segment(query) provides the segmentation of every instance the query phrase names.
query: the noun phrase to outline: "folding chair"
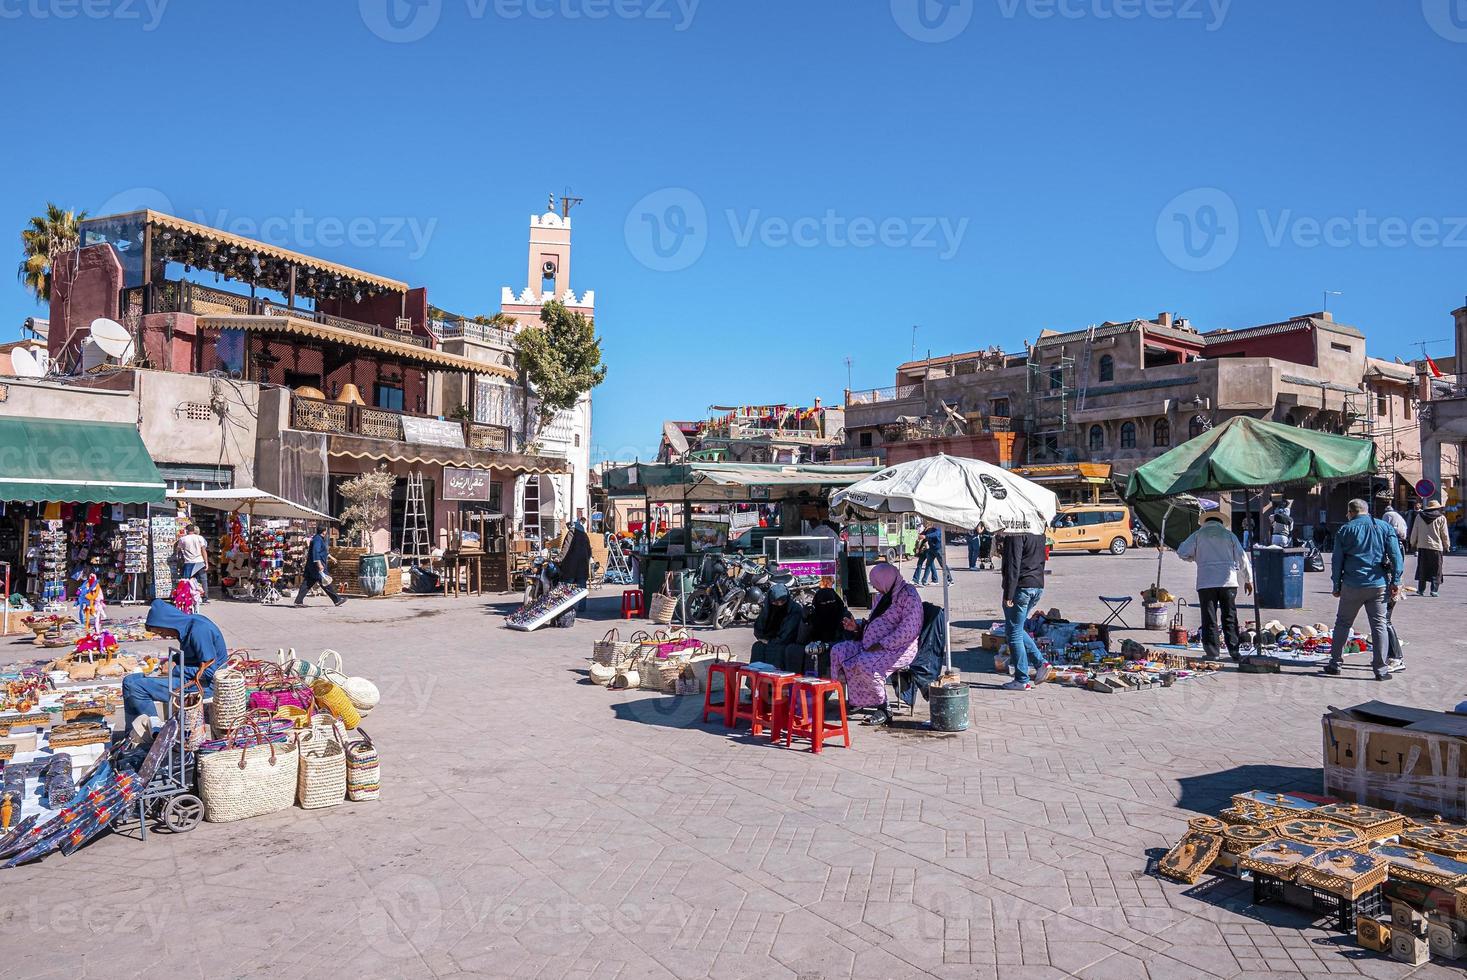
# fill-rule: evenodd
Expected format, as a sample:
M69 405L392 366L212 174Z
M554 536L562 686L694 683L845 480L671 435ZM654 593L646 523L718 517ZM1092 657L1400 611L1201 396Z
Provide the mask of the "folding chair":
M1116 597L1112 596L1098 596L1099 601L1104 604L1109 611L1109 616L1100 624L1103 628L1118 624L1125 629L1132 629L1124 619L1122 613L1133 602L1133 597L1129 595Z

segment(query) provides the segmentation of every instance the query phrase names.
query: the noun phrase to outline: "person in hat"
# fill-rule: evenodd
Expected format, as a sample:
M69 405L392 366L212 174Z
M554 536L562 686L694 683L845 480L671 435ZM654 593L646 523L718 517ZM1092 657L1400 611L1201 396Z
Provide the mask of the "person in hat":
M1365 499L1353 499L1348 504L1348 520L1335 535L1332 572L1333 594L1339 601L1332 641L1330 662L1324 669L1325 675L1338 676L1342 671L1344 647L1349 639L1353 624L1363 606L1366 611L1371 629L1372 665L1377 681L1389 681L1391 676L1386 659L1390 649L1390 629L1388 603L1393 594L1398 594L1403 568L1403 558L1398 539L1389 524L1371 517Z
M1415 522L1410 537L1410 543L1417 551L1417 593L1421 596L1438 597L1442 576L1442 561L1444 553L1451 550L1449 526L1442 501L1438 498L1428 502Z
M1175 552L1179 557L1196 565L1196 587L1201 611L1203 647L1210 660L1220 656L1219 633L1232 659L1239 660L1239 636L1236 598L1240 583L1248 596L1252 594L1254 586L1250 561L1237 538L1226 527L1220 514L1208 511L1204 516L1199 529L1181 543Z
M171 667L171 679L162 677L146 677L139 673L129 673L122 681L122 692L125 723L130 730L144 716L153 716L156 704L168 702L171 687L175 692L185 683L197 679L204 687L206 697L212 696L212 681L216 670L224 665L229 655L226 643L218 627L204 615L184 613L167 600L154 600L151 605L145 623L148 632L176 641L182 662Z

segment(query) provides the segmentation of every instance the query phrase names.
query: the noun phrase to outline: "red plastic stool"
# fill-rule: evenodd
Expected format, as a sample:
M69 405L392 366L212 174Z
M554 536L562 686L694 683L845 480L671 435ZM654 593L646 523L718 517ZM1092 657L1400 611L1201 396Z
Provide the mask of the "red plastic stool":
M783 719L788 713L788 701L791 689L800 676L784 671L761 672L749 671L752 695L748 715L751 722L752 734L758 737L766 726L770 729L771 739L778 740Z
M643 603L643 592L639 589L629 589L623 591L621 605L621 618L629 619L646 615Z
M741 686L738 675L742 665L736 662L724 661L709 664L708 675L705 685L705 698L703 706L702 720L705 724L711 711L721 713L724 727L733 727L735 708ZM714 677L722 677L723 702L712 701Z
M798 677L790 688L785 718L781 719L786 748L790 746L794 737L809 738L812 742L812 753L822 752L823 742L843 735L845 747L850 748L851 742L844 688L840 682L821 678ZM830 692L838 696L839 722L827 722L825 716L826 696Z
M755 719L756 707L752 696L757 678L762 671L758 669L752 669L746 664L738 664L733 691L734 706L729 727L735 727L740 721L749 721L752 725ZM741 698L746 687L751 694L750 700L746 702Z

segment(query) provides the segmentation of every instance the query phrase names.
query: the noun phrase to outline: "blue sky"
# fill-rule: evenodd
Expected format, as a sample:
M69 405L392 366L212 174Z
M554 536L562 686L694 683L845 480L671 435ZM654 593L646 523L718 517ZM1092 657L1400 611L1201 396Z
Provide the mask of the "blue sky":
M175 213L226 225L273 220L279 243L428 287L435 304L468 313L497 309L501 285L523 286L528 214L568 186L587 202L576 211L574 287L594 288L610 378L597 395L594 443L598 455L651 454L664 417L700 417L710 404L838 399L851 357L854 387L884 386L913 349L942 353L997 344L1013 349L1039 331L1178 310L1204 329L1266 322L1319 309L1326 289L1338 317L1366 329L1373 355L1420 356L1413 342L1451 337L1450 313L1467 295L1467 98L1467 0L700 0L379 0L227 4L156 0L2 0L0 54L17 95L0 104L9 146L0 187L0 227L18 228L49 199L98 212L109 202L169 204ZM9 274L0 278L0 337L40 311Z

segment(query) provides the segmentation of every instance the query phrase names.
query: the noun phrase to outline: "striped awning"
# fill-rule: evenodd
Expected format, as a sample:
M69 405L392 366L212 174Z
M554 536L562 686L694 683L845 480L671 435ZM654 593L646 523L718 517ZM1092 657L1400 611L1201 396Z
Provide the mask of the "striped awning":
M200 316L199 325L206 329L239 329L262 333L285 333L339 343L343 345L389 355L405 363L442 370L515 378L516 372L507 366L488 363L457 355L293 316L228 316Z

